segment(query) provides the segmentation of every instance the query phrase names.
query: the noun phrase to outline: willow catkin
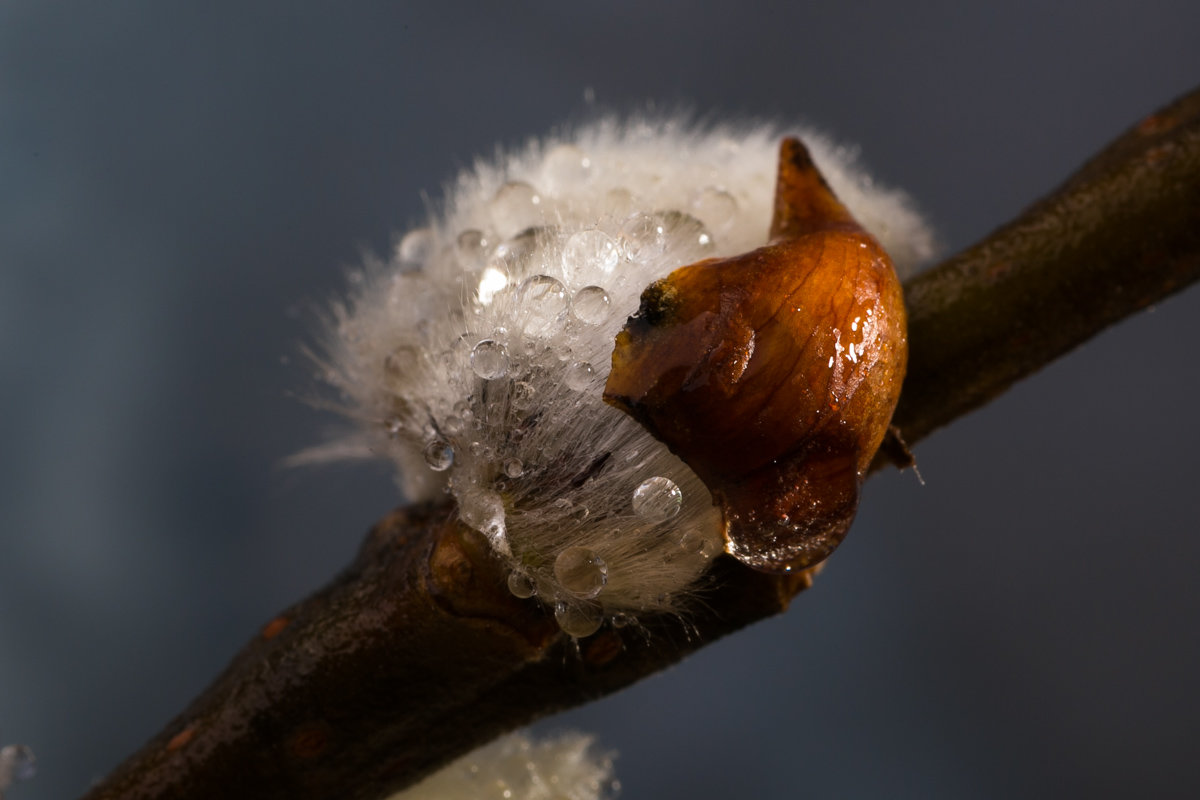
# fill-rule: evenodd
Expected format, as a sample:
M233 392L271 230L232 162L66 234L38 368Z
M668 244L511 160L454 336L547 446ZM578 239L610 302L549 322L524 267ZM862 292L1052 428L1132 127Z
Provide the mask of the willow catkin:
M509 587L519 597L535 597L552 607L564 632L586 637L608 618L619 620L645 612L676 612L723 546L720 517L706 488L693 472L634 420L601 401L616 336L647 285L698 259L735 255L766 243L781 129L766 126L693 128L678 119L625 121L606 120L473 165L449 187L442 211L402 237L390 258L355 273L350 298L335 306L322 365L345 413L363 424L351 438L310 454L356 452L394 459L403 491L411 501L452 493L463 522L483 533L510 568ZM800 132L831 187L903 269L931 255L932 236L903 194L879 187L853 164L852 152L809 132Z

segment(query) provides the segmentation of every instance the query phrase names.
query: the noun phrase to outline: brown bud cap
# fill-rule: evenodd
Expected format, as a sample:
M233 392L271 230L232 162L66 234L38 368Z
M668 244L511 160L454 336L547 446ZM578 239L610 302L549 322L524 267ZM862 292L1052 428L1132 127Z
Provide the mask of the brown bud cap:
M752 567L777 573L803 568L824 560L844 537L856 510L861 481L887 429L899 395L907 356L905 316L900 285L886 252L859 225L831 191L798 139L783 140L770 244L734 258L705 260L679 269L644 290L640 308L617 337L604 400L628 412L689 465L706 484L724 513L728 552Z

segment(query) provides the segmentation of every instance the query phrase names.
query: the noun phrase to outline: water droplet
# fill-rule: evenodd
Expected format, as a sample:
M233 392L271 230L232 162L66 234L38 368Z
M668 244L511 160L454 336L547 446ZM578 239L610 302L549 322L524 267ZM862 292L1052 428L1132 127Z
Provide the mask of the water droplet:
M728 231L733 225L738 209L737 201L730 193L716 187L710 186L702 190L695 198L692 205L695 215L707 228L720 234Z
M489 243L482 231L475 229L469 229L461 232L456 238L455 251L458 261L463 268L469 270L476 270L482 268L486 260Z
M435 237L433 231L428 228L418 228L409 232L402 238L397 246L397 257L403 266L410 269L420 267L427 263L433 254L435 243Z
M598 595L607 582L608 570L604 561L590 548L575 546L564 550L557 556L554 566L555 577L563 588L572 595L581 599L592 599Z
M534 227L526 229L497 246L488 264L501 269L511 275L518 275L526 271L526 267L533 259L539 248L555 239L557 235L557 227Z
M637 214L628 220L622 230L622 237L625 243L627 258L632 261L650 263L661 256L670 248L674 259L683 259L699 257L712 249L714 245L711 236L699 219L680 211L672 210L647 214Z
M684 254L695 256L702 254L712 249L714 245L711 235L699 219L682 211L671 210L655 213L655 218L661 221L667 240L667 245L673 249L678 249Z
M546 154L543 166L543 175L548 185L559 191L578 188L588 181L592 174L592 162L585 152L576 146L568 144L560 144Z
M587 362L576 362L567 368L564 380L568 388L577 391L583 391L591 386L594 376L594 371L592 366Z
M499 494L493 491L476 489L465 492L459 499L459 511L462 522L486 535L493 546L501 555L511 555L506 536L506 522L503 501Z
M532 407L535 403L536 389L532 384L526 381L518 381L512 385L510 400L510 404L518 410L526 410Z
M656 476L641 483L633 493L632 502L633 510L637 515L650 522L660 522L671 518L680 512L682 502L682 492L676 484L666 477Z
M667 241L667 231L659 215L640 213L630 218L622 227L621 236L625 245L625 252L628 259L635 262L650 262L663 254Z
M704 536L699 530L689 529L683 533L679 540L679 547L685 554L708 558L712 556L716 549L716 543L712 538Z
M633 618L630 614L623 612L619 612L611 616L611 622L614 628L622 628L627 626L633 622Z
M557 602L555 608L555 618L560 628L567 634L576 638L583 638L596 632L601 626L603 619L602 613L599 607L589 604L578 604L562 602Z
M607 292L601 286L587 286L575 293L571 303L572 311L576 318L589 325L600 325L609 317L611 301Z
M386 418L382 421L390 437L395 438L400 434L403 429L403 420L398 416L393 415Z
M604 232L596 229L591 229L578 232L569 237L563 249L562 262L564 273L568 280L577 283L587 280L594 280L599 276L606 276L612 273L620 260L620 252L616 242Z
M443 440L437 439L428 443L423 452L425 461L432 471L440 472L449 469L454 461L454 449L449 443Z
M518 301L525 318L525 330L530 333L542 333L552 329L566 312L568 307L568 297L564 285L555 278L545 275L536 275L524 281L518 290Z
M534 187L524 182L515 181L506 183L499 188L489 206L489 212L496 230L507 237L541 223L543 215L542 198Z
M456 415L450 415L445 418L441 425L441 429L447 434L453 436L461 435L466 429L466 423L464 419Z
M480 303L486 305L490 304L497 293L505 289L509 284L509 276L504 270L490 264L481 274L476 293Z
M523 572L519 571L513 571L508 575L507 582L508 588L511 594L521 599L532 597L536 592L536 585L530 576Z
M479 377L490 380L503 377L508 370L509 360L506 347L502 344L491 339L484 339L477 343L472 350L470 358L472 369Z
M521 477L524 473L524 466L521 460L516 458L506 459L503 465L503 472L507 477L515 479Z

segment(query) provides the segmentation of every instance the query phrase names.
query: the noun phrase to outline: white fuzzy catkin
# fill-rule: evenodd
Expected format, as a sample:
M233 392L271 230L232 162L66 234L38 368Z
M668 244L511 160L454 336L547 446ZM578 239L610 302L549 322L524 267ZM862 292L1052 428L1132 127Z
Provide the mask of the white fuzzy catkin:
M36 763L33 751L26 745L7 745L0 749L0 800L3 800L5 792L14 782L28 780L34 776Z
M586 637L604 622L647 612L675 611L723 546L719 515L699 478L631 418L601 401L615 337L647 285L679 267L707 257L736 255L766 244L782 130L767 126L695 128L675 119L625 121L607 120L529 145L463 172L448 193L444 212L403 236L387 263L373 263L354 275L350 301L335 306L324 374L340 392L346 412L364 424L356 440L313 450L312 457L356 450L395 460L406 497L417 502L451 492L464 522L485 534L511 569L510 587L517 596L534 596L553 607L564 631ZM799 131L833 189L903 268L909 268L932 253L932 236L903 193L881 188L854 166L854 154L811 132Z
M391 796L388 800L602 800L616 795L620 785L613 779L612 756L595 752L592 737L576 733L569 733L541 741L532 741L526 734L516 733L501 738L458 759L416 785Z

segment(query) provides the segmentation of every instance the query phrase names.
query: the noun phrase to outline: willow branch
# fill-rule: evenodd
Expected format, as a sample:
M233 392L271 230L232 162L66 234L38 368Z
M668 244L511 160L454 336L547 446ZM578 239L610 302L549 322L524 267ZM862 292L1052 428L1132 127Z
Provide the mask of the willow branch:
M993 399L1022 377L1026 377L1114 323L1165 298L1195 281L1200 270L1200 91L1194 91L1135 126L1085 164L1063 186L982 241L905 284L911 352L907 377L893 422L910 443Z
M452 506L409 507L389 515L372 530L354 563L329 586L271 620L212 685L182 714L87 795L88 800L236 797L375 799L409 784L452 758L502 733L544 715L603 696L673 663L704 644L787 607L791 598L811 582L808 572L784 577L762 575L723 557L716 561L707 595L686 620L652 617L635 627L607 628L575 645L536 602L513 598L485 543L454 520ZM1139 124L1091 160L1060 188L1002 229L906 285L910 336L910 367L894 422L910 444L975 408L1109 325L1172 294L1200 277L1200 96L1197 90Z

